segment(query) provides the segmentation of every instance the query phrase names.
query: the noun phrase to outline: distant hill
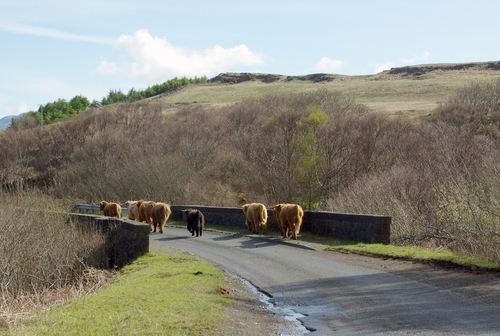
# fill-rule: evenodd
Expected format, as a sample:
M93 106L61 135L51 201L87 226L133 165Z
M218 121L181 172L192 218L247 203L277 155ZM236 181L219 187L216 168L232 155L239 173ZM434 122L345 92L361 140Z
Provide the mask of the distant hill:
M12 119L17 119L22 117L28 113L29 112L27 112L17 115L11 115L4 117L0 119L0 130L6 130L10 125L12 121Z

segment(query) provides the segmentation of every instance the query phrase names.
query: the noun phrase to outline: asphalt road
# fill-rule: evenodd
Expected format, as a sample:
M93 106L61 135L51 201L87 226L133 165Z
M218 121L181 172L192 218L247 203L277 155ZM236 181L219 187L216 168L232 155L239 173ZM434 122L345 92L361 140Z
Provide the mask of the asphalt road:
M500 306L497 299L487 300L488 295L477 297L469 295L463 286L454 285L454 278L442 280L443 286L419 275L420 271L425 272L425 267L403 272L386 271L382 268L350 261L334 253L319 251L273 239L267 239L255 236L230 235L205 231L202 237L192 237L186 229L166 228L164 234L151 233L150 239L200 256L225 270L238 275L272 297L271 302L282 309L290 309L305 316L299 319L309 331L309 335L500 335Z

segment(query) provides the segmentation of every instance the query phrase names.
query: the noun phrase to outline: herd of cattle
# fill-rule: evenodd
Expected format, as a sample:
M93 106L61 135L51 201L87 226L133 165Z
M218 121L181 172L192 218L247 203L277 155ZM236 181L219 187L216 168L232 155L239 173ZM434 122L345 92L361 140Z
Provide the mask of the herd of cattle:
M127 201L124 205L128 211L128 219L138 221L150 225L150 231L163 233L166 222L171 214L171 210L169 204L159 202L139 200L140 201ZM278 204L272 207L273 214L276 218L283 237L296 240L300 230L304 213L302 207L297 204ZM255 234L266 233L268 216L268 211L264 204L258 203L250 203L242 206L243 212L246 218L246 224L250 232ZM185 214L188 230L192 235L201 236L205 223L204 216L198 209L191 209L180 210ZM100 201L100 208L105 216L121 218L122 208L121 204L105 201Z

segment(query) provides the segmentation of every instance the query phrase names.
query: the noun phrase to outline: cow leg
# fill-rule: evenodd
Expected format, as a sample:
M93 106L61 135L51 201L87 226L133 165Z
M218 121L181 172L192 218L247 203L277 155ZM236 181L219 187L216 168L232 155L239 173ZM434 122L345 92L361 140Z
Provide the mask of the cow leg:
M254 233L254 228L253 223L252 223L249 221L247 221L247 225L250 232L253 233Z
M281 233L284 238L286 238L286 230L285 226L282 222L278 222L280 230L281 230Z

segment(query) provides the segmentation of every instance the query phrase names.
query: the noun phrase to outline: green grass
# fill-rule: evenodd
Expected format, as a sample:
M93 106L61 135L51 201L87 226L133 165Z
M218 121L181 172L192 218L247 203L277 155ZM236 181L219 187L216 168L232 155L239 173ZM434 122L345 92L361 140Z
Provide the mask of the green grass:
M407 246L400 246L377 244L350 243L346 244L340 244L326 248L333 250L340 250L386 258L393 258L411 260L419 262L431 262L448 266L457 267L461 267L478 270L487 270L500 271L500 264L487 261L482 259L474 258L458 255L449 250L436 250Z
M213 335L222 321L221 316L224 306L230 304L230 300L224 298L218 294L218 290L223 284L223 271L195 256L149 253L123 269L117 280L104 289L94 294L83 297L38 313L38 319L30 325L18 327L9 333L15 335L195 335Z

